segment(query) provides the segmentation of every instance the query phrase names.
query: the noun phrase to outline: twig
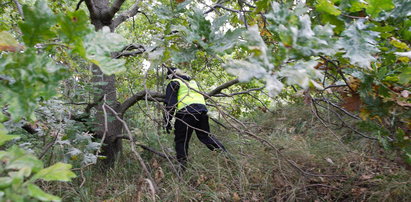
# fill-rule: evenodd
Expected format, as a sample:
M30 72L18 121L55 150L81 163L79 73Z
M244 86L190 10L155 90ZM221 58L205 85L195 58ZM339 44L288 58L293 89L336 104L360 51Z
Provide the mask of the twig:
M44 148L42 152L39 156L39 159L42 159L52 146L55 144L58 137L59 131L58 131L56 135L52 141L47 144Z
M84 1L85 0L80 0L77 4L75 11L76 10L77 11L80 7L81 5Z
M95 156L98 156L101 151L102 146L105 140L108 130L108 120L107 113L106 109L105 109L107 105L106 104L106 94L104 94L103 97L103 102L102 107L101 105L103 111L104 117L104 127L103 136L100 142L100 146L97 150L95 154ZM95 162L88 164L80 168L81 173L82 177L82 183L80 184L80 188L83 186L86 181L85 177L83 175L83 168L84 168L97 163L98 162Z
M242 11L229 8L226 7L220 4L215 4L214 6L210 6L212 7L207 11L203 13L206 14L207 14L215 10L217 9L215 8L221 8L228 11L237 13L246 12L253 12L251 11Z
M345 122L339 114L333 110L329 110L334 113L342 123L342 125L350 129L357 134L365 138L373 140L378 140L377 138L366 136L368 135L365 135L349 125L350 124L345 123ZM315 99L313 99L313 103L317 104L325 109L325 107L317 103L316 103ZM318 115L318 110L317 113ZM319 115L318 116L319 118Z
M175 158L164 153L159 152L152 148L142 144L136 144L136 146L138 146L157 155L164 158L173 158L171 159ZM125 135L121 136L117 136L116 139L124 139L132 141L136 141L133 139L131 140L129 136L124 136Z
M146 13L142 11L137 11L138 13L142 13L146 18L150 24L154 24L152 22Z
M150 173L144 161L139 153L137 152L134 141L131 141L130 140L131 145L131 149L132 151L136 156L140 163L140 164L145 172L146 172L147 177L150 179L156 188L157 191L157 186L154 184L155 182ZM122 119L120 118L118 114L114 109L107 105L106 104L107 109L109 109L116 118L118 120L122 123L130 139L131 140L133 139L132 136L131 132L128 127L127 123Z
M262 87L249 89L245 91L232 93L233 94L227 94L229 95L221 93L219 94L215 94L214 97L232 97L236 95L247 94L248 94L253 91L257 91L262 90L266 87L264 86Z
M329 104L334 107L340 110L349 116L355 119L360 120L362 119L352 114L346 110L342 108L328 100L324 98L320 99L321 98L314 98L314 101L322 101Z
M22 9L22 7L18 0L13 0L13 1L15 4L19 13L22 17L23 20L24 18L24 13Z
M325 90L329 88L343 87L348 86L345 84L341 85L332 85L328 86L321 90Z

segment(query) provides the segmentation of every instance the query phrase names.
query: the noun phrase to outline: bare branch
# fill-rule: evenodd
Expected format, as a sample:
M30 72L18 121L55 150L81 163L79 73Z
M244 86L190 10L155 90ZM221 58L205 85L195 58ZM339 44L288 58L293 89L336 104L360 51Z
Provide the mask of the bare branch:
M328 128L325 123L326 121L322 118L319 115L318 109L317 109L316 105L317 105L325 109L326 110L330 111L341 121L342 125L343 128L344 126L350 129L355 133L365 138L373 140L378 140L377 138L371 137L364 134L357 130L353 127L346 123L343 119L340 114L339 114L335 111L319 104L320 103L317 103L315 99L312 99L313 102L312 103L315 108L315 113L314 113L320 120L325 127Z
M221 8L228 11L237 13L246 12L251 12L253 11L245 10L237 10L226 7L220 4L215 4L214 6L210 6L212 7L207 11L203 13L206 14L207 14L217 9L217 8Z
M123 102L120 106L119 111L120 114L125 114L123 113L127 111L127 109L134 105L137 101L142 100L146 98L146 96L149 98L164 98L165 96L164 94L157 92L149 91L145 91L145 90L137 93Z
M164 101L164 99L165 95L161 93L152 91L145 91L145 90L137 93L131 97L126 100L121 104L118 112L122 115L123 114L132 106L138 101L148 99L146 100L155 101ZM207 99L221 92L222 90L227 88L239 82L239 80L238 79L234 79L219 86L215 88L215 89L208 93L198 92L206 97L204 98Z
M126 0L115 0L109 10L110 11L108 11L111 16L113 16L118 12L125 1Z
M210 95L210 97L215 95L221 92L222 90L227 88L235 84L239 83L238 77L237 79L232 80L221 85L216 88L207 94L209 97Z
M15 4L19 13L22 17L24 20L24 15L21 4L20 4L18 0L13 0L13 1Z
M152 24L152 22L146 13L141 11L138 11L138 13L140 13L144 15L150 24Z
M329 104L337 109L338 109L347 115L355 119L360 120L362 119L357 116L338 106L338 105L324 98L322 99L314 99L314 101L321 101Z
M131 44L122 49L121 51L117 52L113 52L112 55L113 58L117 59L121 57L125 57L138 55L143 53L147 51L143 45L139 45ZM136 51L132 51L130 50L134 50L137 49Z
M252 4L245 2L247 1L242 1L242 3L243 3L249 7L254 8L256 8L256 6L250 5Z
M145 145L141 144L136 144L136 146L138 146L142 148L159 156L165 158L175 159L175 157L171 156L161 152L157 151L154 149ZM126 135L121 135L123 136L117 136L116 139L124 139L132 141L136 141L133 139L134 140L130 140L130 137Z
M134 5L128 10L120 14L120 15L113 19L111 26L110 26L113 30L118 26L129 18L135 16L139 11L139 7L138 5L139 1L136 1ZM117 1L121 1L123 0L119 0Z
M44 148L42 152L39 156L39 157L37 158L42 159L48 151L50 151L50 148L55 145L56 142L58 138L59 134L60 129L55 135L55 136L52 141L47 144Z
M232 97L236 95L247 94L248 94L253 91L258 91L264 89L265 86L262 86L264 87L249 89L245 91L239 92L238 92L230 94L225 94L221 93L219 94L215 94L214 97Z
M80 0L77 4L75 11L76 10L77 11L80 7L81 5L84 1L85 0Z
M323 91L330 88L335 88L348 86L344 84L342 85L330 85L324 88Z
M248 24L247 20L246 11L244 11L243 6L242 0L241 2L240 0L238 2L240 6L241 9L239 10L241 11L240 16L244 19L242 19L244 23L246 29L248 29Z
M219 125L226 129L228 129L228 127L224 125L224 124L220 122L216 119L212 117L209 117L210 119Z

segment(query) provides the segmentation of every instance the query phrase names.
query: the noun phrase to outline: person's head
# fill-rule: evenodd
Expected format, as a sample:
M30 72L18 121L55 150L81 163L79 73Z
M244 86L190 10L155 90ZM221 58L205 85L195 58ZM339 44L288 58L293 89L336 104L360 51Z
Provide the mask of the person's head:
M167 68L167 77L168 79L172 79L178 77L184 77L189 78L189 76L180 69L178 68Z
M167 67L167 77L168 79L172 79L176 73L177 68L169 67Z

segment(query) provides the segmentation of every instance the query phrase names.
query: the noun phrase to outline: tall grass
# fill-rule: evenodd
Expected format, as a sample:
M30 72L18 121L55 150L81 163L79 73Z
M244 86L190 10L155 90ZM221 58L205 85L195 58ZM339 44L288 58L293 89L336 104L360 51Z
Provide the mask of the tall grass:
M189 165L186 171L180 175L176 171L175 166L172 162L141 150L158 187L154 197L159 201L319 201L408 201L411 197L411 173L396 163L389 152L385 151L374 141L360 138L349 130L342 128L338 129L326 127L313 116L309 108L299 105L290 105L274 111L256 115L247 119L249 129L275 146L279 152L244 134L215 125L212 130L225 145L230 153L211 152L193 136L189 152ZM125 150L115 167L107 172L102 172L95 168L89 168L83 172L85 182L83 187L79 187L83 179L79 179L71 184L64 184L65 189L49 189L63 196L65 200L86 201L154 201L150 188L144 178L138 162L126 145ZM154 134L149 135L145 134L145 139L161 151L161 146L166 147L165 152L173 149L173 135L158 137ZM291 165L290 161L295 163L298 168Z

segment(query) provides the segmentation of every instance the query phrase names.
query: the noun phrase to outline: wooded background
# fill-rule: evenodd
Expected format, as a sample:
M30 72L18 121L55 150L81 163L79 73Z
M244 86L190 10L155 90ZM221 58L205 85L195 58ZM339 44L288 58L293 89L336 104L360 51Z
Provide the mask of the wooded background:
M48 200L67 200L231 200L235 201L246 200L405 200L410 194L409 167L411 163L410 117L411 0L308 0L304 1L240 0L236 1L216 0L112 0L55 1L51 0L1 0L0 5L0 130L1 158L0 197L6 200L21 201L25 199ZM213 154L193 146L190 152L192 167L182 176L177 173L174 164L172 135L165 134L163 126L165 75L168 67L179 67L199 83L201 93L206 97L213 131L228 146L229 154ZM124 180L111 185L110 180ZM93 191L95 185L104 187Z

